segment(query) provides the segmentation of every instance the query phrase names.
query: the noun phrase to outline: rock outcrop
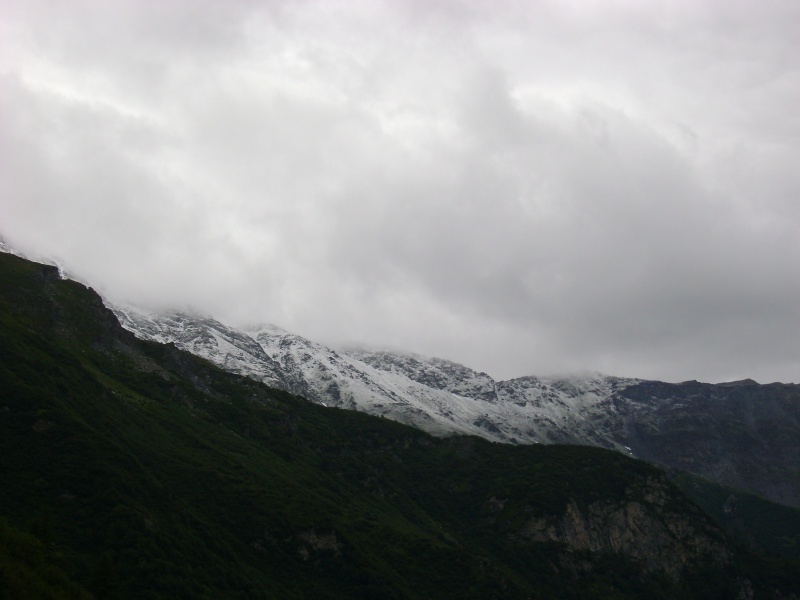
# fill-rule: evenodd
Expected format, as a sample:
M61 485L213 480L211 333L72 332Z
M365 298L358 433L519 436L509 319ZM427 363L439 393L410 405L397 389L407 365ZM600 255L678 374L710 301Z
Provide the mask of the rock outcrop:
M649 479L644 490L635 493L628 489L628 499L621 501L602 500L583 505L573 500L569 502L563 514L557 517L551 515L530 517L521 528L510 534L513 540L532 542L557 542L574 552L607 552L620 554L643 567L647 572L662 572L677 581L686 570L697 564L715 564L722 567L731 560L731 552L716 528L693 515L669 510L670 492L665 482Z

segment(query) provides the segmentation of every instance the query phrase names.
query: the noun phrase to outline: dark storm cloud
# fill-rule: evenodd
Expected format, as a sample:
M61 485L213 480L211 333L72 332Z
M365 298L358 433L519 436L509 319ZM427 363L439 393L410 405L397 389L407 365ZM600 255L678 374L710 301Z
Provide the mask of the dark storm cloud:
M0 232L25 251L59 256L75 272L113 297L158 306L193 306L233 322L271 321L324 341L383 344L452 358L499 376L587 369L666 379L800 379L800 288L797 226L800 221L800 120L795 106L800 95L797 43L798 10L792 2L540 2L368 2L226 3L174 2L4 2L0 132Z

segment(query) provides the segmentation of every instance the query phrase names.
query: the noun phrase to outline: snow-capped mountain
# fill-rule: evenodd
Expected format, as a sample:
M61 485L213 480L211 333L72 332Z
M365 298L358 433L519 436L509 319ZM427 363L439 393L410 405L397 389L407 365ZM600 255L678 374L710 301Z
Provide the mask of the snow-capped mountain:
M264 326L238 331L212 319L194 317L183 314L151 315L129 307L112 307L123 326L142 338L164 343L168 342L207 359L224 369L245 375L327 406L353 409L390 418L416 426L435 434L475 433L496 441L529 443L540 441L536 427L528 425L526 412L513 403L499 402L495 383L489 376L446 361L399 354L338 351L273 326Z
M270 325L237 331L213 319L181 314L153 315L133 308L110 306L125 327L141 338L171 344L205 358L223 368L303 396L319 404L362 411L412 425L437 435L470 434L505 443L562 443L591 445L614 449L666 467L682 469L792 505L800 505L800 481L795 468L800 462L800 386L785 384L760 385L748 380L726 384L668 383L614 377L594 373L561 377L523 377L502 382L452 361L403 353L360 349L336 350Z
M389 418L418 427L437 435L475 434L493 441L509 443L570 443L595 445L630 452L630 444L625 435L625 419L632 411L630 405L620 408L617 393L639 381L595 374L558 378L525 377L506 381L496 381L488 375L447 360L403 353L360 349L338 351L273 326L264 326L238 331L212 319L180 314L154 315L129 307L112 307L123 326L143 338L164 343L169 342L206 359L227 370L245 375L327 406L353 409Z
M172 343L182 349L207 359L225 370L249 377L281 389L291 389L279 364L272 360L261 345L248 334L231 329L212 319L200 319L177 313L162 315L152 315L130 307L113 306L112 309L123 327L133 332L140 338L161 343Z
M145 339L164 343L168 342L211 361L224 369L250 377L325 405L358 410L413 425L438 435L461 433L479 435L493 441L513 443L561 442L584 443L622 449L625 441L608 431L598 431L589 415L596 411L607 413L611 392L636 382L594 374L565 380L547 380L529 377L502 382L451 361L409 354L361 349L338 351L273 326L264 326L238 331L212 319L179 314L154 315L129 307L111 307L124 327Z

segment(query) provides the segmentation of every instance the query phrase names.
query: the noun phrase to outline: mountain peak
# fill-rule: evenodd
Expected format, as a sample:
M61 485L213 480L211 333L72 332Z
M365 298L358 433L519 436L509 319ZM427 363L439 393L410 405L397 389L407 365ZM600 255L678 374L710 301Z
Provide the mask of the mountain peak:
M727 382L723 382L717 385L734 387L737 386L741 386L760 385L756 381L750 378L738 380Z

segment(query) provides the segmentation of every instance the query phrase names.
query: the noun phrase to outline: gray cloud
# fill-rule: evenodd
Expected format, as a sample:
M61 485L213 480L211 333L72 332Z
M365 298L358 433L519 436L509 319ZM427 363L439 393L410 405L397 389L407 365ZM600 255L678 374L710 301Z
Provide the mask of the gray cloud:
M579 2L440 2L289 3L211 2L6 2L0 75L0 231L12 243L29 252L60 257L73 271L112 297L157 306L191 306L236 324L266 320L330 343L363 342L446 356L501 377L586 369L671 380L744 378L800 381L800 248L795 231L800 220L800 121L795 106L800 93L795 36L800 17L794 2L626 2L603 6Z

